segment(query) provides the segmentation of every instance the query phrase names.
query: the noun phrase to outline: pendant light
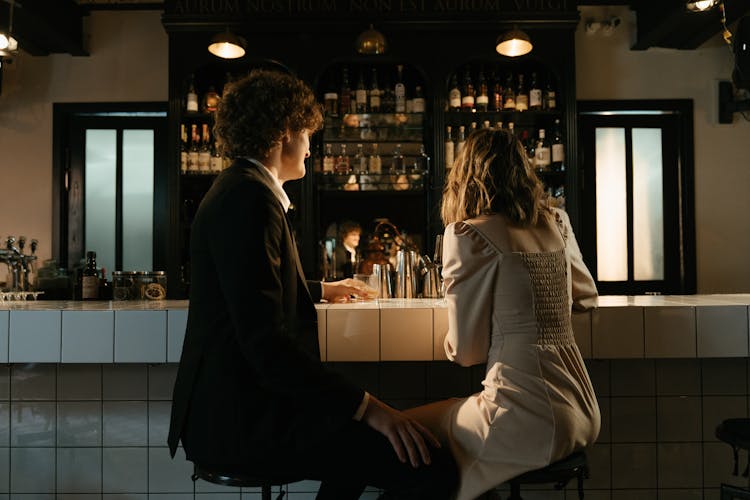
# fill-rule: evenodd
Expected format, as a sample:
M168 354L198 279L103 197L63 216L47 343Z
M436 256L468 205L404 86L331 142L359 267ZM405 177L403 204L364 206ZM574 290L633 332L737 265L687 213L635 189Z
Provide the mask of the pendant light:
M361 33L360 33L355 42L355 46L358 53L368 55L375 55L384 54L387 49L387 42L385 36L380 32L374 29L373 24L370 24L369 28Z
M720 2L717 0L690 0L685 4L688 10L697 12L706 11L711 9L716 6Z
M516 57L524 55L530 52L533 48L533 46L528 35L523 31L514 26L513 29L506 32L497 39L496 50L499 54L509 57Z
M245 55L246 42L243 38L232 33L227 28L227 30L212 37L210 45L208 47L208 51L218 57L225 59L236 59Z
M9 6L8 28L6 32L0 31L0 57L4 56L8 57L18 53L18 43L12 35L13 19L13 13L15 0L8 0Z

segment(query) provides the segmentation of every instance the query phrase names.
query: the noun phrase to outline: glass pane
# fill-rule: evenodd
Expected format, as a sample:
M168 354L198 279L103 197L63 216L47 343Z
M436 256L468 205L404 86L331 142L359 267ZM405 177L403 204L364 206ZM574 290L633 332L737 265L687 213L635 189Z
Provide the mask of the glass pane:
M154 130L123 130L123 155L122 200L123 231L122 240L123 270L152 270L153 226L154 154Z
M97 266L106 268L108 272L113 270L115 259L116 168L117 148L117 130L101 129L87 129L85 135L85 246L87 251L95 251L97 255Z
M632 133L633 180L633 236L634 280L664 280L663 200L662 149L662 134L660 128L633 128Z
M628 279L627 214L625 128L595 128L596 193L597 268L597 276L600 281L624 281Z

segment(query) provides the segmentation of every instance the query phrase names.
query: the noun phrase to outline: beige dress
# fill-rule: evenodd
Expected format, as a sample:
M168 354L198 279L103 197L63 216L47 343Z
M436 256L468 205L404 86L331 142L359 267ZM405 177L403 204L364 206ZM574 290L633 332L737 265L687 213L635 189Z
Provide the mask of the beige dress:
M444 276L449 322L445 350L450 359L464 366L487 362L484 390L453 405L443 421L443 432L457 459L462 477L457 500L471 499L521 473L544 466L594 442L600 430L600 412L586 369L574 340L571 324L571 308L583 309L595 306L597 294L594 282L584 263L565 212L556 210L530 228L517 227L502 215L490 215L446 226L444 238Z

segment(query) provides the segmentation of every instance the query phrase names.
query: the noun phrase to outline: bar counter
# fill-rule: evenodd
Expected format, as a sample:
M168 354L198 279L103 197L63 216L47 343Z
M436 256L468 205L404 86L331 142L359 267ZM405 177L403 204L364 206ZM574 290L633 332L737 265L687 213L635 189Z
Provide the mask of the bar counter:
M0 363L178 363L186 324L188 301L100 301L96 302L56 301L0 302ZM600 296L599 309L573 315L574 331L583 356L588 359L748 357L749 351L750 322L749 318L750 294L728 295L648 296ZM447 329L447 307L444 299L389 299L341 304L316 304L322 360L334 362L433 361L446 360L442 346Z

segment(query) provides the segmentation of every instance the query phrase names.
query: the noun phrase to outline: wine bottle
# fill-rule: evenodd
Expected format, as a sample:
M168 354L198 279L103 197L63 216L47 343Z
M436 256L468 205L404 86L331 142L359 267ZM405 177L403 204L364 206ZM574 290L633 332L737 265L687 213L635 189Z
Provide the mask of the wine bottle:
M201 173L209 173L211 161L210 140L209 136L208 125L204 123L202 127L201 143L198 154L198 168Z
M86 254L86 263L84 268L81 273L81 300L97 300L99 297L99 274L96 265L96 252L92 251L88 251Z
M514 91L512 87L512 81L513 77L512 74L508 74L505 87L503 91L503 110L516 110L516 96Z
M328 91L324 93L324 109L326 115L334 117L338 116L339 108L339 103L338 101L339 95L335 88L333 84L330 84L328 90Z
M373 142L372 147L372 151L368 163L368 167L369 173L374 174L382 174L382 163L381 158L378 153L378 144Z
M542 91L538 84L537 73L532 71L531 83L529 93L529 110L542 110Z
M367 173L368 163L367 159L363 151L363 144L357 144L357 151L354 158L354 174L363 174Z
M378 86L377 69L373 67L372 70L372 78L370 92L370 99L369 103L370 107L370 111L374 113L380 112L381 108L381 92Z
M395 98L395 113L406 113L406 93L405 86L403 78L403 65L397 65L397 78L396 83L394 88Z
M185 124L180 124L180 170L183 175L188 171L188 156L187 133Z
M449 91L449 109L452 111L461 111L461 92L459 88L458 83L457 75L454 73L451 78L451 87Z
M214 142L211 149L210 170L213 173L220 173L223 169L223 159L219 151L218 142Z
M556 92L552 85L552 79L551 74L547 81L543 97L543 108L547 110L552 110L556 109Z
M520 111L519 112L528 110L529 106L529 95L526 89L524 79L524 75L519 73L518 78L518 85L516 93L516 111Z
M405 173L405 166L404 157L401 151L401 144L397 144L394 149L392 156L392 162L390 170L391 172L400 173Z
M478 79L478 84L479 88L478 93L476 97L476 111L480 112L484 112L488 111L489 107L489 103L488 88L486 80L484 74L483 69L480 69Z
M445 168L446 172L452 168L454 160L455 146L452 136L452 127L447 125L446 130L446 135L444 147L445 155Z
M413 99L412 111L415 113L421 113L425 112L425 99L422 90L421 86L417 85L415 88L415 95Z
M545 171L549 170L551 159L551 149L548 141L546 138L545 129L539 129L539 139L537 143L535 155L535 168L539 171Z
M556 172L561 172L565 170L564 162L565 156L564 145L560 128L560 119L555 119L552 136L551 157L551 169Z
M199 138L197 130L197 124L191 124L191 142L190 147L188 153L188 171L192 173L197 173L199 170Z
M194 80L194 76L192 74L189 81L188 90L186 97L186 111L191 112L198 112L198 97L195 88Z
M350 112L351 100L351 89L349 83L348 69L345 66L342 70L341 90L339 94L339 114L342 116Z
M475 105L475 90L472 81L470 73L468 66L465 71L464 78L461 101L462 110L470 112L474 111Z
M340 146L340 152L336 159L335 163L334 170L336 174L346 174L350 172L351 168L350 158L349 157L346 150L346 144L342 143Z
M465 126L460 124L458 135L456 147L456 151L455 153L457 157L460 157L465 144Z
M334 171L335 160L332 151L332 144L326 142L325 147L325 152L322 163L322 172L325 174L332 174Z
M502 84L498 75L493 71L492 78L492 97L490 101L490 107L492 111L501 111L503 108L503 89Z
M364 70L360 69L358 81L356 90L355 94L356 98L356 109L357 113L367 113L367 104L368 100L367 95L367 91L365 87L363 71Z

